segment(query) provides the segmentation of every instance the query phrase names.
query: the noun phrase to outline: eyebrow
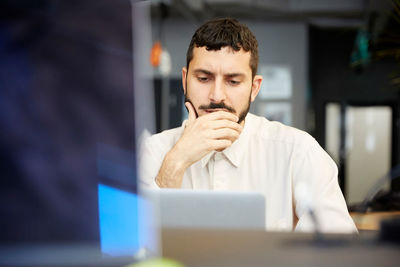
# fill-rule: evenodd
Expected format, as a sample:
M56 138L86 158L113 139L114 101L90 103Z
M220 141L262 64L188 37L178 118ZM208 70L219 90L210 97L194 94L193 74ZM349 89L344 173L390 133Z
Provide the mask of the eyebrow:
M202 74L209 75L213 75L213 73L204 69L196 69L192 72L195 74Z
M224 75L230 78L234 78L236 77L243 78L246 76L242 73L231 73Z
M204 69L196 69L192 72L195 74L201 74L210 75L214 75L214 73ZM223 75L229 78L232 78L237 77L241 78L245 77L245 74L241 73L228 73Z

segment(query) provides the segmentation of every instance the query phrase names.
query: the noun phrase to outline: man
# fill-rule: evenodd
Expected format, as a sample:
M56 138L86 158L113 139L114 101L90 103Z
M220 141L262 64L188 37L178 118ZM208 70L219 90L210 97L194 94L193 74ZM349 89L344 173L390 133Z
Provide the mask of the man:
M266 197L266 230L284 230L313 231L317 221L320 230L326 232L357 232L337 182L337 168L333 161L311 136L304 132L248 113L250 105L255 99L260 89L262 77L256 74L258 62L258 43L251 31L244 25L233 19L215 19L204 24L194 33L187 52L187 65L182 70L182 82L186 100L185 105L189 113L188 118L181 127L165 131L146 140L142 147L141 181L144 186L156 188L183 188L250 192L261 192Z

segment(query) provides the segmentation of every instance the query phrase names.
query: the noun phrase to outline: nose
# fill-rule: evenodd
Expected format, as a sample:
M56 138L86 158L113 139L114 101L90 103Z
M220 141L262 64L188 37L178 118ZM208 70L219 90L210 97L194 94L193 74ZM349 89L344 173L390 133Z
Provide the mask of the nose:
M216 79L211 88L209 94L209 98L210 102L219 103L220 103L226 100L226 89L224 84L223 81Z

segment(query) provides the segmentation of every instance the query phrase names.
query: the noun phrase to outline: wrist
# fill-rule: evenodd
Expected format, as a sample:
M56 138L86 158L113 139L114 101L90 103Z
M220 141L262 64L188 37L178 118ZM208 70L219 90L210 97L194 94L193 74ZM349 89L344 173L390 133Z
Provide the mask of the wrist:
M184 147L181 146L178 141L173 147L166 155L164 159L170 162L173 162L175 169L176 172L183 171L183 172L192 164L189 160L190 157L185 153L188 149Z
M180 160L176 153L172 150L167 153L165 157L159 172L155 180L156 184L161 188L180 188L181 186L184 174L187 168L184 160Z

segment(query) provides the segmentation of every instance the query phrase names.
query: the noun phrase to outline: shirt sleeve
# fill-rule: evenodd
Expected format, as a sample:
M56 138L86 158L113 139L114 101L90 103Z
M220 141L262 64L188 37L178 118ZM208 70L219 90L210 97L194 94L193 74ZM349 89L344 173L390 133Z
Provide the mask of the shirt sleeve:
M338 233L356 233L357 229L348 211L346 203L338 183L338 170L336 164L331 158L312 137L310 137L309 148L303 149L295 153L295 165L293 179L293 193L295 210L298 220L295 231L300 231L311 232L317 230L321 232ZM312 212L315 216L311 216Z
M155 179L161 166L163 158L161 158L161 151L157 151L157 141L154 137L149 136L141 138L140 145L140 155L138 159L139 163L139 178L138 180L139 184L139 188L155 189L159 188L155 181Z

